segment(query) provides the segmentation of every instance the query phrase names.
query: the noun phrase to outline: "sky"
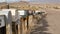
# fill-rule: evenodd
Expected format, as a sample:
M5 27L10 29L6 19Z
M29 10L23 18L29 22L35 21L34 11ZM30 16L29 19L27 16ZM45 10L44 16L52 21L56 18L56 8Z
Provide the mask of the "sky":
M46 3L60 3L60 0L26 0L24 1L35 2ZM0 0L0 2L18 2L22 0L20 0Z

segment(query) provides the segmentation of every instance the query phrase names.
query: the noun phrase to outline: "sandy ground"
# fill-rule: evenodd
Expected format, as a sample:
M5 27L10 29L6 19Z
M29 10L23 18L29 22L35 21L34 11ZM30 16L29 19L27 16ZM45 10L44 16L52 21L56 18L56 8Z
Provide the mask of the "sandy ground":
M48 11L47 20L49 27L48 26L48 31L52 34L60 34L60 10L46 10Z
M60 34L60 10L47 10L48 14L46 18L43 18L35 23L33 23L37 25L33 26L35 27L30 30L33 30L29 33L32 34Z

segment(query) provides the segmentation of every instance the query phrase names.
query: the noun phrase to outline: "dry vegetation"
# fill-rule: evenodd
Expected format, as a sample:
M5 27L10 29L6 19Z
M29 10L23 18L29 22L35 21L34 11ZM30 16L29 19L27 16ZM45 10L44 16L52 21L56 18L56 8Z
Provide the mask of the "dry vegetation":
M32 28L33 31L31 31L31 34L60 34L60 27L59 27L60 26L60 4L31 4L29 2L18 2L18 3L11 3L9 4L9 8L15 8L15 9L24 9L24 10L41 10L41 9L46 9L47 12L48 12L48 14L47 17L45 18L44 19L42 18L42 20L39 21L39 20L38 21L35 19L34 20L36 20L36 23L34 22L35 26ZM0 3L0 9L5 9L1 7L6 7L6 4L2 4ZM33 26L33 25L30 25ZM35 27L35 28L34 27ZM34 28L34 29L33 29Z
M47 9L60 9L60 4L38 4L26 2L18 2L14 3L9 3L9 5L6 4L8 3L0 3L0 9L9 8L7 7L12 8L19 9L30 10L34 10Z

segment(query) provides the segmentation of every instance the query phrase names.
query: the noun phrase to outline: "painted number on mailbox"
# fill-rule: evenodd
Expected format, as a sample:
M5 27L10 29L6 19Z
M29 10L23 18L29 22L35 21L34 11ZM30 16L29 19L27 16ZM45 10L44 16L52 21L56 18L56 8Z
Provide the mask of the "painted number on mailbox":
M4 27L5 26L4 17L5 16L0 16L0 27Z

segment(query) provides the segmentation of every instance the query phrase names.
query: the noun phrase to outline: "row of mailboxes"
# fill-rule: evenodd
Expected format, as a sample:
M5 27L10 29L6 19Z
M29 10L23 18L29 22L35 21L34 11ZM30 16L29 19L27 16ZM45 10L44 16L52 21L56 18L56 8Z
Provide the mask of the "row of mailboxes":
M3 9L0 11L0 19L1 19L0 21L2 20L2 22L0 22L0 28L2 28L3 26L5 26L5 31L4 32L7 32L3 34L12 34L12 22L16 22L16 24L22 25L18 23L22 23L20 22L20 19L22 16L23 18L26 17L28 14L27 14L27 11L26 12L24 10L19 10L19 11L15 10L15 9ZM21 28L22 26L20 28ZM3 16L4 16L4 17ZM4 19L3 19L4 18ZM3 20L2 20L3 19ZM24 25L24 24L23 25ZM9 32L10 31L10 32ZM3 32L2 33L3 33Z
M28 16L31 15L33 15L45 13L46 12L35 11L23 10L11 9L2 9L0 12L0 29L3 27L5 27L6 31L5 29L6 33L3 34L12 34L12 30L14 29L17 29L15 30L15 34L26 34L27 31L29 27L29 25L33 23L30 23L29 18ZM15 28L11 25L13 25L12 22L15 22L14 26L15 24ZM33 18L33 17L32 16L32 18ZM12 28L13 28L13 29L12 29Z
M23 21L22 24L20 20L20 23L18 23L18 27L19 26L23 28L21 30L17 32L19 33L17 34L27 34L26 33L28 34L28 32L26 31L28 31L30 27L31 23L32 24L33 20L32 21L30 24L30 22L31 20L29 20L29 16L32 15L32 17L31 18L33 19L33 15L41 14L45 14L45 12L43 11L35 11L23 10L18 10L18 17L19 21L21 18L23 18L22 21ZM24 18L28 20L26 21L25 23ZM22 30L22 32L21 33L19 32ZM20 29L19 27L18 29Z

